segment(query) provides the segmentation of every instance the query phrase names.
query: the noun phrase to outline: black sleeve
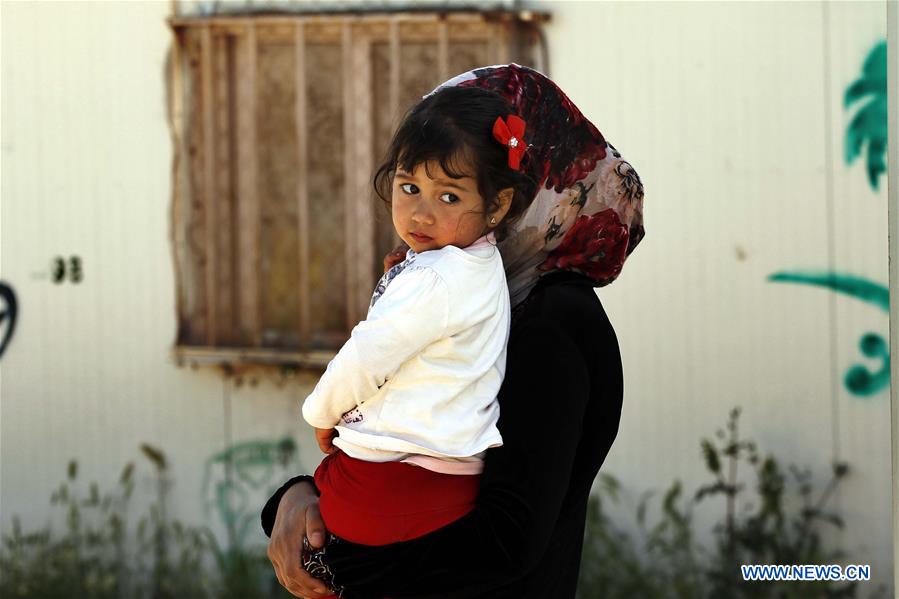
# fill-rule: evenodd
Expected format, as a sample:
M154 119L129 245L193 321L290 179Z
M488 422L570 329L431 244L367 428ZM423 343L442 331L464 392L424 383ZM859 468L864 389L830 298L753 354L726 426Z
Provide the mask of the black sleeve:
M308 475L300 475L292 478L282 485L268 500L264 506L261 515L261 521L262 527L267 537L270 537L273 527L278 507L281 499L288 489L299 482L308 482L315 487L314 477ZM315 492L318 493L317 487Z
M324 559L333 571L335 584L345 586L347 599L370 597L468 598L481 596L518 579L535 567L545 552L568 487L589 394L589 377L583 358L573 342L554 325L533 320L515 332L508 348L507 371L499 396L501 412L499 424L504 446L488 450L476 509L454 523L418 539L379 547L362 546L346 542L330 546Z

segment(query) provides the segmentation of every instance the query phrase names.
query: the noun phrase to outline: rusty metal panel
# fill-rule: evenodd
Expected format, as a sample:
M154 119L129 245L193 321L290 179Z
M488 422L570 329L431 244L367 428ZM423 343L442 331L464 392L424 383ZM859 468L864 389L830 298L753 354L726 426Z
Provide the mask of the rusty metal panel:
M349 163L353 203L350 207L354 213L354 232L346 241L353 254L352 258L354 286L350 300L354 305L355 321L351 327L365 316L376 281L372 266L375 262L374 245L375 239L374 208L371 190L371 179L375 167L374 163L373 80L378 75L373 72L371 59L372 51L370 38L354 35L350 50L350 71L353 75L351 86L352 94L350 109L354 116L353 127L354 136L351 147L353 154Z
M344 230L345 264L345 292L348 299L346 303L346 329L352 328L359 319L359 311L355 301L358 291L357 282L354 275L356 270L356 258L354 245L351 243L357 226L355 206L356 198L354 151L354 128L357 123L353 82L355 75L352 71L352 26L347 20L342 23L341 43L340 47L342 87L344 151L342 162L344 198Z
M216 144L214 123L213 74L213 44L211 27L207 26L202 29L201 37L202 43L201 73L203 124L203 153L204 159L203 178L203 204L206 242L205 246L206 266L205 292L206 302L205 310L207 314L206 345L216 345L216 300L217 296L216 281L216 272L217 262L215 233L217 207L215 193L215 148Z
M336 346L365 311L384 253L399 242L381 205L372 205L370 178L403 108L410 106L454 69L466 70L484 63L491 43L495 52L518 51L528 43L521 38L512 50L509 37L510 16L455 12L385 15L217 17L203 20L177 19L171 21L199 75L197 87L184 95L187 104L204 112L198 119L185 119L189 137L202 137L201 143L189 146L179 171L200 179L186 190L178 188L175 195L203 198L192 212L174 212L177 243L181 355L190 360L211 348L280 348L287 352ZM303 72L299 88L283 75L316 54L317 49L331 49L332 55L312 61L318 68ZM335 154L315 152L316 163L310 162L308 142L314 138L319 149L340 143L343 160L326 160ZM323 179L337 175L345 205L338 207L328 200L337 188ZM315 135L314 130L335 134L333 119L339 119L340 139ZM317 99L338 92L341 100L330 97L325 106ZM386 58L386 97L380 74ZM334 81L323 81L337 70L343 75ZM203 235L202 248L189 237ZM339 322L333 316L342 309L344 316ZM205 277L199 290L197 275Z
M257 147L258 107L256 99L258 49L252 29L244 29L243 34L234 36L234 71L231 83L235 97L234 128L232 158L238 166L236 176L236 212L230 233L236 246L238 292L239 318L238 323L241 339L248 344L258 343L262 330L260 297L261 223L261 208L259 202L258 153Z
M308 156L309 229L309 285L314 291L309 298L311 313L317 315L313 321L310 341L313 347L322 347L345 334L347 297L345 290L346 266L344 236L345 219L343 161L333 158L344 154L342 78L332 75L341 72L341 54L332 44L311 44L307 38L306 53L307 63L319 65L314 69L306 69L308 114L313 117L308 120L308 138L314 142Z
M263 346L296 349L301 343L298 335L301 299L298 292L300 281L297 275L300 240L307 237L306 232L300 230L297 196L299 182L299 139L297 135L296 85L291 75L295 72L297 55L293 40L286 42L266 40L259 45L257 92L259 96L258 131L259 170L260 238L261 255L260 272L260 303L262 311Z
M309 228L308 157L309 144L308 135L306 83L306 61L304 23L297 23L294 42L295 55L294 78L296 118L297 158L297 230L299 239L298 266L297 276L298 280L299 332L301 343L308 343L311 329L311 317L309 297L311 290L309 282L309 237L307 233Z
M205 211L204 193L205 153L202 99L202 31L196 29L181 31L179 37L182 42L183 59L174 65L176 78L182 72L184 84L184 102L183 119L179 124L183 138L182 153L176 167L176 182L180 184L177 194L184 199L172 215L174 223L185 223L184 227L174 227L176 243L174 250L178 273L183 277L183 284L179 285L180 309L179 313L178 342L193 345L204 345L207 339L206 331L210 328L207 305L207 281L211 271L211 263L206 258L206 242L205 235L207 215Z

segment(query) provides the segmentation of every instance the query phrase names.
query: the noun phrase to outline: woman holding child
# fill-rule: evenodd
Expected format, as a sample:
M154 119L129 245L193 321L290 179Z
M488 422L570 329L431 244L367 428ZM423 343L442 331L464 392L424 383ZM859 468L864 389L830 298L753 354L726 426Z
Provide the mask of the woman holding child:
M303 414L327 455L314 475L292 478L268 501L261 517L271 539L269 554L281 584L297 597L394 598L571 598L575 595L589 491L617 433L623 395L622 367L616 335L593 288L612 282L641 238L643 189L638 175L553 82L534 70L513 64L475 69L448 80L407 113L374 180L377 193L391 205L395 228L409 249L388 259L365 321L361 321L304 403Z

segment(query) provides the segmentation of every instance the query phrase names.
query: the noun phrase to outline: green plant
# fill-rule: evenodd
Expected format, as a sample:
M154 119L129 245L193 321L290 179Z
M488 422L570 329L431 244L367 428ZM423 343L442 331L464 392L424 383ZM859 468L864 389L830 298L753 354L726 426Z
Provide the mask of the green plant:
M140 449L155 468L156 499L149 507L149 514L141 518L137 526L137 550L136 561L138 576L143 584L139 596L154 599L177 599L183 597L211 597L214 585L206 570L203 556L209 549L209 535L207 530L186 526L178 521L171 521L167 516L167 498L172 485L168 472L168 463L163 451L147 444L141 444Z
M740 564L817 564L838 563L843 552L825 546L820 535L823 526L843 527L841 517L827 510L827 503L837 485L849 474L847 464L834 464L829 482L814 499L810 470L789 466L789 478L773 456L760 457L755 443L739 436L739 408L733 409L724 429L717 431L715 440L703 439L700 443L704 464L712 479L686 498L679 480L673 483L662 498L659 518L651 526L646 518L654 492L643 493L636 505L636 539L624 532L607 516L606 502L619 502L622 495L620 482L605 473L597 478L599 493L590 498L579 586L579 598L714 598L769 597L788 598L855 597L857 584L825 581L805 582L743 582ZM723 501L723 520L714 525L712 548L695 542L693 511L717 499ZM745 499L747 490L738 477L741 465L750 467L755 477L755 497Z
M649 491L642 494L636 504L636 521L639 539L635 539L614 523L607 513L606 502L621 502L622 490L619 481L608 474L601 474L598 479L600 493L591 497L588 504L586 530L577 596L583 599L640 597L646 599L660 597L696 598L704 595L704 582L699 564L702 549L694 540L689 506L680 507L682 490L679 482L673 483L661 500L661 516L655 524L649 525L647 515L654 492Z
M66 479L52 495L51 504L65 516L65 530L61 535L52 533L50 524L35 532L24 532L18 518L13 518L12 534L4 537L0 549L0 597L6 599L75 597L87 599L190 599L195 598L236 599L291 597L277 582L262 548L247 550L237 547L221 548L209 528L187 526L167 516L167 498L172 485L165 453L144 443L139 449L153 467L154 497L132 531L127 518L128 506L134 495L135 466L132 462L125 466L114 489L102 495L96 483L90 483L85 494L78 483L78 463L69 462Z
M709 574L712 596L773 597L855 597L856 584L818 581L743 581L739 573L741 564L818 564L837 563L843 556L843 551L822 546L820 526L832 525L842 529L842 519L836 514L826 510L826 504L840 480L848 475L849 469L845 463L833 463L830 479L816 500L812 498L811 470L789 466L789 479L773 456L759 457L755 443L740 438L738 427L740 410L735 408L730 414L725 431L717 431L718 443L703 439L702 446L706 466L715 478L714 482L699 489L696 501L723 495L726 503L725 521L715 526L715 551ZM740 463L749 465L755 472L758 501L754 504L747 503L741 513L737 513L736 498L745 489L738 482L737 474ZM785 494L789 487L798 489L799 507L788 509Z
M116 490L101 496L97 484L91 483L86 497L78 496L76 489L78 466L74 460L68 464L66 479L52 495L50 502L65 514L66 533L55 539L51 534L49 525L35 532L23 533L19 518L13 518L12 535L4 537L0 557L0 597L58 597L64 589L66 595L101 599L124 596L130 590L127 586L132 574L128 561L119 558L124 549L126 533L125 506L133 490L133 465L128 464L122 472Z

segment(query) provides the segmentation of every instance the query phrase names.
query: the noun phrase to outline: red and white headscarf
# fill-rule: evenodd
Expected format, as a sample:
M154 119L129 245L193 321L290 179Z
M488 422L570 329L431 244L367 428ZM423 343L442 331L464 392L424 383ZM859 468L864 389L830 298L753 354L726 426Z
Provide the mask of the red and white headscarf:
M524 140L528 147L520 168L539 183L536 197L524 214L509 228L508 233L498 244L505 266L513 307L523 301L542 275L561 270L582 273L592 279L597 287L607 285L617 278L626 259L644 236L642 208L643 186L637 173L555 83L538 71L512 63L475 69L452 78L434 89L428 96L444 87L475 86L495 91L504 97L526 124Z

